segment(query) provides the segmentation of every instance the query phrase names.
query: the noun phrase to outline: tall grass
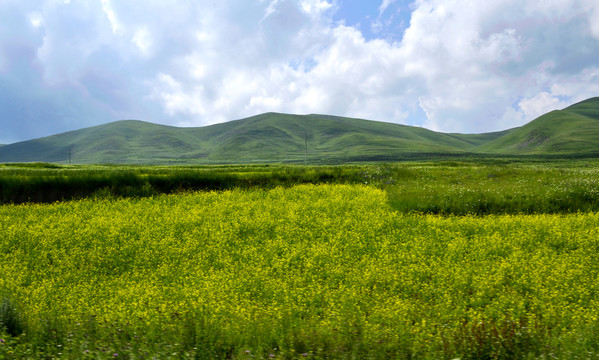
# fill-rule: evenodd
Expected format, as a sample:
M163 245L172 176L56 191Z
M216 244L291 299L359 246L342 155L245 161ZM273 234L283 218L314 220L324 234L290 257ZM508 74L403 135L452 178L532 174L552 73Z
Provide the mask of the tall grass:
M315 167L293 166L234 166L170 167L102 166L60 166L52 164L34 163L36 164L16 164L9 166L0 167L0 203L45 203L89 197L145 197L164 193L168 194L178 192L224 190L236 188L273 188L279 186L291 186L296 184L341 183L356 182L359 172L356 167L324 166Z
M474 166L465 164L460 166L428 166L416 168L390 167L378 173L381 178L375 182L386 189L389 201L395 209L401 212L464 215L513 214L569 213L599 211L599 168L555 168L533 165Z
M278 186L288 187L298 184L366 184L384 189L392 206L400 212L465 215L505 214L568 213L599 211L599 167L594 163L556 162L552 164L524 163L514 164L489 159L478 162L461 162L453 161L417 163L340 166L296 166L292 165L153 167L117 166L59 166L51 164L31 164L0 167L0 203L51 202L89 197L142 197L190 191L205 191L235 189L271 189Z

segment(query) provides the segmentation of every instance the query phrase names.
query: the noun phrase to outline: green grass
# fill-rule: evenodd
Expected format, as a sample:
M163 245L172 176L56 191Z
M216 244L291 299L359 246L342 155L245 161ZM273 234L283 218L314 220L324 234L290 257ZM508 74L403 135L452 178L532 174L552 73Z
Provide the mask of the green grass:
M359 183L360 168L355 166L320 166L316 167L256 165L250 166L142 166L60 165L44 163L29 163L27 164L10 164L0 165L0 203L52 202L90 197L146 197L159 194L203 190L201 191L222 190L237 188L270 188L308 183Z
M473 151L499 154L530 154L537 155L558 154L587 155L596 156L599 152L599 98L593 98L574 105L563 110L550 112L517 129L512 130L505 135L477 147Z
M580 211L599 211L599 171L596 167L564 168L550 168L540 165L481 165L465 163L456 166L418 167L405 167L402 173L401 168L379 171L376 176L381 176L389 185L385 186L390 202L398 211L407 212L461 215L560 213L574 213Z
M417 127L357 119L324 115L298 115L267 113L248 118L200 128L181 128L153 124L133 120L121 121L4 146L0 150L0 162L42 162L86 164L211 164L342 164L354 162L421 160L443 157L501 156L563 156L592 158L599 156L599 101L594 98L562 110L549 113L520 128L484 134L444 134Z
M400 212L465 215L559 213L575 213L579 211L599 211L599 173L597 161L556 160L552 162L512 162L498 158L482 159L468 161L449 160L433 162L418 162L344 166L257 165L229 166L74 166L38 163L5 165L0 167L0 203L51 202L89 197L101 198L112 197L143 197L191 191L225 190L234 188L251 189L271 189L278 186L289 187L299 184L367 184L385 190L391 205Z
M112 163L139 164L162 164L267 163L314 163L351 161L366 156L398 156L405 153L432 152L443 153L462 153L469 144L454 137L420 128L364 120L318 115L304 116L270 113L259 116L201 128L178 128L147 123L139 121L122 121L10 145L0 151L0 162L21 162L38 161L68 163L70 151L71 162L82 164ZM306 137L308 141L308 155L306 159Z

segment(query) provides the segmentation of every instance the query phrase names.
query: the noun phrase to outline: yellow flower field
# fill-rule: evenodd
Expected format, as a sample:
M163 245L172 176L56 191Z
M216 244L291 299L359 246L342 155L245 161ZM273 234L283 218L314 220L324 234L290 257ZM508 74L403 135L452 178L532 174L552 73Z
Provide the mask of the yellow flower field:
M389 204L385 191L363 185L302 185L286 189L209 192L159 196L140 199L89 199L51 204L0 205L0 300L4 301L4 317L16 319L12 328L5 326L0 345L0 357L107 358L281 358L540 358L580 356L591 358L599 355L599 214L537 215L443 216L397 213Z

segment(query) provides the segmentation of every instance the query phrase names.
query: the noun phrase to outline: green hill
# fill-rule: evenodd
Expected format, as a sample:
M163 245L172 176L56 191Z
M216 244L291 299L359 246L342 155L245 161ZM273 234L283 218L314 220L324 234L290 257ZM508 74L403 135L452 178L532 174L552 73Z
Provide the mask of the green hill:
M0 162L114 163L151 164L187 163L192 164L231 163L263 163L282 162L303 163L307 158L310 163L339 163L349 161L391 161L404 159L477 154L520 155L570 155L591 156L599 153L599 98L592 98L559 111L550 112L521 127L503 131L483 134L444 134L417 127L358 119L323 115L296 115L268 113L216 125L194 128L183 128L153 124L135 120L125 120L37 139L0 146Z
M68 162L70 152L71 161L78 163L237 163L260 162L305 162L307 145L307 159L312 162L329 162L383 160L410 154L425 153L463 153L471 144L457 137L435 132L421 128L380 122L323 115L295 115L268 113L244 119L200 128L180 128L130 120L121 121L33 140L8 145L0 150L0 162Z
M505 131L487 133L479 134L447 134L450 136L467 143L471 146L479 146L485 144L502 136L510 132L510 130L503 130Z
M564 109L550 112L521 127L512 129L502 136L479 146L474 148L473 151L486 153L501 154L546 155L589 155L599 153L599 96L578 103Z
M304 161L306 145L309 159L317 161L338 160L365 160L397 156L408 153L436 152L440 153L455 152L463 152L468 146L467 142L425 129L388 123L322 115L309 115L303 116L270 113L227 123L225 132L221 124L205 128L206 137L202 139L212 148L210 157L213 160L228 160L238 158L247 161Z
M0 149L0 162L29 162L33 161L54 162L69 162L69 153L73 162L83 163L132 162L136 163L151 162L155 159L161 159L178 156L181 150L191 147L185 142L195 140L179 128L131 120L129 121L121 121L32 140L11 144Z

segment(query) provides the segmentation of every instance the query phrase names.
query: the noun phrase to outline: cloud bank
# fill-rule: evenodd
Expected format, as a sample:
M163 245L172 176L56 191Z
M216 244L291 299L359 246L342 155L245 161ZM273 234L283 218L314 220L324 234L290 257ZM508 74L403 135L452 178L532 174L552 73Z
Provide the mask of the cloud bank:
M540 2L532 0L489 0L484 2L456 0L379 1L374 5L378 17L371 20L374 37L365 35L362 30L337 19L343 18L344 0L176 0L170 1L98 0L3 0L0 4L0 90L1 144L122 119L136 119L181 126L202 126L271 111L294 113L324 113L415 125L446 132L487 132L519 126L543 113L599 94L599 4L594 0L565 0ZM411 12L400 36L386 36L385 28L397 28L407 8Z

